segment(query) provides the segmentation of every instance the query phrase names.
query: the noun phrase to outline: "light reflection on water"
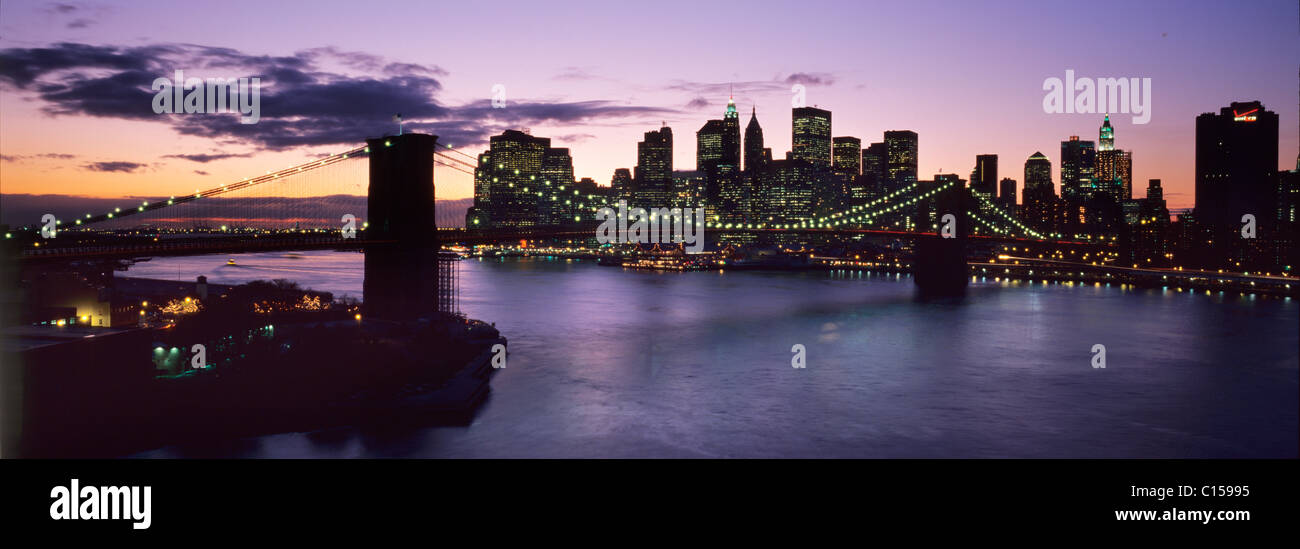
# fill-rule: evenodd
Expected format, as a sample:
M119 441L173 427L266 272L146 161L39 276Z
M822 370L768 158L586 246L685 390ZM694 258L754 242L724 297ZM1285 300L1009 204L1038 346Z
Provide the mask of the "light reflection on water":
M273 435L197 448L164 448L141 456L330 457L1295 457L1297 450L1297 304L1290 299L978 279L962 300L917 301L909 277L848 271L796 273L733 272L653 273L556 260L469 260L461 263L461 307L472 317L494 322L510 340L509 366L493 378L493 394L470 426L388 430L373 428ZM297 259L275 253L234 255L238 267L226 267L226 256L159 258L133 267L127 275L186 280L205 273L211 283L237 283L259 278L288 278L310 288L360 296L362 255L343 252L302 252ZM797 342L807 347L807 368L792 369L790 347ZM1107 369L1089 366L1094 343L1107 346Z

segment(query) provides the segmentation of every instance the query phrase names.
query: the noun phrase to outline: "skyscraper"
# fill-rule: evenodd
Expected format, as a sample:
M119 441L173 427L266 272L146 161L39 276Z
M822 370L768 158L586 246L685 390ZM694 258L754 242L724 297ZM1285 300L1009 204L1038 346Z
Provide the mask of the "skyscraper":
M1254 215L1258 223L1272 226L1265 220L1275 218L1276 192L1275 174L1278 164L1279 119L1277 114L1269 111L1258 101L1232 103L1217 114L1205 113L1196 118L1195 216L1198 222L1224 236L1241 226L1243 214Z
M1078 231L1082 225L1086 224L1086 205L1092 197L1095 187L1095 176L1096 154L1094 143L1088 140L1080 140L1078 136L1071 136L1069 140L1061 142L1061 197L1065 211L1064 220L1066 231Z
M835 137L832 141L832 167L835 172L856 176L861 174L861 139L854 137Z
M816 168L806 161L795 159L790 155L786 159L772 161L769 169L760 176L763 199L758 207L761 222L774 226L787 225L796 227L811 222L814 211L814 185Z
M813 107L801 107L792 109L792 158L806 161L816 169L829 169L831 165L831 112L826 110Z
M1150 179L1144 199L1137 201L1139 205L1138 221L1132 225L1133 258L1131 262L1146 266L1167 266L1170 262L1165 254L1170 251L1168 235L1170 225L1169 214L1163 195L1160 179Z
M1114 130L1107 115L1099 131L1099 138L1096 156L1096 164L1095 177L1098 191L1105 193L1117 202L1132 199L1131 158L1131 152L1114 148Z
M572 158L568 148L548 148L544 153L541 167L538 174L538 189L547 189L539 198L538 210L540 223L544 225L559 225L573 222L578 208L578 202L571 197L574 188L575 181Z
M697 171L704 173L716 171L723 158L723 137L724 130L721 120L709 120L696 132L697 142L696 167Z
M736 223L744 221L749 215L749 203L748 186L740 176L741 148L738 114L733 100L729 100L722 120L709 120L697 133L697 169L704 179L709 219L713 221L730 222Z
M634 190L634 179L629 169L625 168L619 168L615 170L611 180L611 192L616 203L619 200L625 200L630 201Z
M751 118L746 127L744 135L744 171L752 173L762 169L763 165L769 158L765 159L763 154L764 142L762 129L756 118L756 107L751 110Z
M673 164L673 138L671 129L664 125L660 130L645 132L643 141L638 143L638 163L634 173L635 185L634 205L642 207L663 207L668 204L673 184L672 180Z
M861 190L854 194L854 199L862 203L883 195L886 178L887 155L885 143L877 142L863 149L861 165L862 174L861 181L858 186Z
M1014 212L1017 202L1017 181L1011 178L1002 178L999 184L999 192L997 202L1004 208Z
M1030 225L1041 231L1055 231L1057 212L1057 196L1052 179L1052 168L1050 160L1040 152L1036 152L1026 160L1024 167L1023 217Z
M489 213L491 209L491 194L492 172L489 168L492 164L490 151L479 154L474 176L474 204L466 211L466 227L470 229L488 227L490 223Z
M820 207L819 214L842 211L854 205L865 203L865 189L861 184L861 140L855 137L841 136L832 139L832 172L825 177L824 187L818 201Z
M741 149L742 145L739 121L737 108L734 102L734 98L729 98L723 119L722 150L721 163L731 166L733 171L739 172L741 167Z
M974 190L983 194L990 199L996 198L998 189L998 158L996 154L984 154L976 156L976 163L969 186Z
M908 130L899 130L895 131L885 131L884 140L886 151L886 191L892 191L916 182L918 171L918 133Z
M1114 162L1114 168L1121 185L1121 199L1126 200L1131 200L1133 195L1132 168L1132 160L1131 151L1125 150L1116 150L1116 156Z
M491 227L513 227L532 226L539 223L538 198L537 194L542 165L550 145L550 139L532 136L518 130L507 130L501 134L490 138L489 152L480 155L475 177L477 192L480 182L487 190L488 200L484 202L484 210L478 212L474 219L467 218L467 223L473 223L475 218Z
M1113 128L1110 123L1108 115L1106 115L1102 125L1099 130L1099 138L1097 150L1100 151L1107 151L1114 150L1114 137Z

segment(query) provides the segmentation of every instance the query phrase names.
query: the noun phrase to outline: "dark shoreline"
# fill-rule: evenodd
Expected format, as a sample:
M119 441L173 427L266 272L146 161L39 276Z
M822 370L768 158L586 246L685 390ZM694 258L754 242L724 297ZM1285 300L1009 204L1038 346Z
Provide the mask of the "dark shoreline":
M311 432L343 427L467 425L490 393L492 345L507 342L495 330L481 323L465 324L474 328L450 338L429 332L429 327L372 321L363 329L355 321L275 326L283 335L265 347L278 350L287 342L318 345L322 340L336 343L287 355L257 355L258 349L244 349L248 364L160 376L134 368L88 376L78 367L42 368L39 364L79 364L84 353L101 356L106 352L132 351L151 336L142 330L113 344L115 348L63 349L67 362L47 362L50 355L28 356L25 380L28 389L22 412L22 433L15 455L28 458L121 457L165 447L199 447L238 439L290 432ZM435 349L440 352L428 356L405 349ZM338 357L334 364L323 364L323 357ZM371 355L376 361L358 360Z

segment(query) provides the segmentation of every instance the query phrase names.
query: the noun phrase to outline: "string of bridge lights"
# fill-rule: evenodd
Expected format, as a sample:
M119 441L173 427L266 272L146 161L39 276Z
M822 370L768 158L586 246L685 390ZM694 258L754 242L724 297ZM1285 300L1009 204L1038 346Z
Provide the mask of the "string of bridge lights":
M342 153L331 155L325 158L275 171L268 171L260 176L248 177L236 182L204 190L196 189L193 195L170 196L167 200L143 201L137 206L117 207L111 211L96 215L88 213L83 217L74 219L72 224L79 226L108 221L144 212L181 204L240 190L271 181L275 181L288 176L330 165L371 152L369 147L359 147ZM34 224L19 228L19 230L36 230L40 225ZM55 226L62 226L64 220L55 219Z
M990 201L987 197L979 193L973 193L981 202L989 207L989 209L1000 215L1009 222L1032 237L1041 240L1045 240L1044 236L1030 228L1008 214L995 204Z
M193 195L171 196L165 201L144 201L138 206L130 207L124 212L121 207L97 216L90 214L74 220L75 226L87 225L228 193L336 163L370 153L370 146L356 148L318 160L253 177L245 178L238 182L204 190L197 189ZM915 182L865 204L855 206L843 211L797 223L771 224L772 229L809 228L831 228L849 223L870 223L872 219L893 212L950 188L955 182L948 182L942 186L904 201L891 202L895 199L917 188L919 184ZM555 202L563 198L565 205L573 205L573 195L582 198L580 190L574 188L572 196L562 193L568 190L568 185L555 185L546 179L535 193L537 197ZM441 149L435 149L435 164L477 177L477 167L447 154ZM978 198L1014 225L1036 238L1043 239L1042 235L1027 227L978 194ZM768 223L750 224L710 222L705 227L729 229L733 228L768 229ZM478 161L475 157L446 144L444 150ZM601 208L583 202L577 205L579 210L597 212ZM998 232L1003 232L986 220L975 218ZM27 225L19 230L33 230L39 225ZM597 195L586 195L588 201L597 200ZM525 186L522 192L533 193L532 187ZM63 220L55 219L56 226L63 226ZM392 140L386 140L384 146L392 146ZM536 175L529 175L530 181L536 181ZM580 221L582 216L575 216L573 221ZM868 210L877 204L880 208ZM508 186L515 187L512 181Z

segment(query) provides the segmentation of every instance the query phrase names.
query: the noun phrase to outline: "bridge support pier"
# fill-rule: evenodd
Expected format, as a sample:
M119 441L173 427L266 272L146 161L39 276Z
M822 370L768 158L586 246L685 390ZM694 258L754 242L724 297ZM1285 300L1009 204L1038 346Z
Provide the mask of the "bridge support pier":
M969 226L973 222L967 214L967 190L959 184L935 195L931 205L936 219L939 223L938 234L921 236L916 239L913 266L913 280L922 296L963 296L969 280L966 262L966 243Z
M919 291L925 296L963 296L969 280L966 258L965 238L944 238L936 236L932 237L918 237L913 265L913 280Z
M378 243L368 245L365 254L365 276L363 284L364 311L368 317L396 320L410 320L423 315L431 315L438 310L437 276L439 244L436 230L433 167L436 136L414 133L366 140L370 150L368 208L364 238Z

